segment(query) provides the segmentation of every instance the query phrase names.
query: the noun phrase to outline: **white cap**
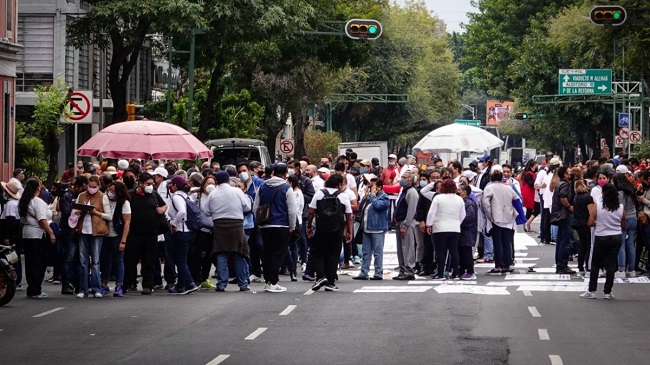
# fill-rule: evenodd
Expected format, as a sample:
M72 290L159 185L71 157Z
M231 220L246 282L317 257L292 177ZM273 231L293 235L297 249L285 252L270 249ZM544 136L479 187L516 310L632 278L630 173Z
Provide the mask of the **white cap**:
M330 170L329 169L325 167L322 167L320 168L316 171L323 173L330 173Z
M165 168L159 167L153 171L152 175L158 175L164 178L167 178L168 176L168 172Z
M387 157L390 159L397 159L397 156L395 154L391 154Z
M629 173L630 172L626 165L619 165L616 169L616 173L623 174Z
M124 160L119 160L118 163L118 168L121 170L126 170L129 166L129 165L128 161Z

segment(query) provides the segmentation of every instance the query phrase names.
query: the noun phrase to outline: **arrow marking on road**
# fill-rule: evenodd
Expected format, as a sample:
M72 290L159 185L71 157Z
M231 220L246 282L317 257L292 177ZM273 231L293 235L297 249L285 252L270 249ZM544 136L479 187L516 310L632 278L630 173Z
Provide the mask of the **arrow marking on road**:
M217 365L221 363L231 356L229 355L220 355L205 365Z
M260 335L265 332L268 328L262 327L260 327L244 339L247 340L254 340Z
M38 314L33 316L33 318L38 318L43 317L47 315L51 314L64 309L66 307L58 307L51 310Z
M529 306L528 309L531 314L534 318L538 318L542 317L538 310L533 306Z
M298 305L289 305L284 311L279 314L281 316L286 316L292 312L297 306Z
M546 341L550 340L550 335L549 337L548 330L546 329L538 329L538 331L539 339L543 341L546 340Z

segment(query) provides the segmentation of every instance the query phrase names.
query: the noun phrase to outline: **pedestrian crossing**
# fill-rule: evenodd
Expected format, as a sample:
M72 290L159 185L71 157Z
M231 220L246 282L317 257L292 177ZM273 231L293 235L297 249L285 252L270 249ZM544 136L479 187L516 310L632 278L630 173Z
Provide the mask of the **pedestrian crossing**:
M536 240L527 234L521 233L515 233L515 269L522 269L502 276L484 276L485 272L492 268L495 264L475 264L477 280L471 281L450 280L438 281L431 280L427 277L418 277L414 280L397 283L393 281L389 284L385 281L375 282L352 291L356 294L417 293L435 292L439 294L505 295L524 295L529 296L531 292L583 292L587 290L589 279L573 275L556 274L556 268L539 266L541 261L546 261L554 257L554 245L548 253L542 252L547 258L533 257L528 248L540 246ZM390 269L398 266L395 234L391 232L386 236L384 250L384 279L389 280L397 274ZM615 285L635 285L650 284L650 277L637 277L623 279L619 278L615 279ZM359 270L347 270L340 273L345 275L358 276ZM598 284L604 284L605 278L598 278ZM536 254L540 254L540 250L546 251L543 247L535 250Z

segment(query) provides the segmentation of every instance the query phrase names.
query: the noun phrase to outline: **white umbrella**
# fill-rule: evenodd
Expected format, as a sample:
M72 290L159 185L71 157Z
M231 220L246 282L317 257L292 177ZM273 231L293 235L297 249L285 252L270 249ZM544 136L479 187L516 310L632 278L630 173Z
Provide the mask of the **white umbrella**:
M477 153L487 152L504 144L500 139L489 132L477 127L454 123L439 128L429 133L414 146L412 150L426 152L450 152L454 153L466 151L471 152L479 152Z

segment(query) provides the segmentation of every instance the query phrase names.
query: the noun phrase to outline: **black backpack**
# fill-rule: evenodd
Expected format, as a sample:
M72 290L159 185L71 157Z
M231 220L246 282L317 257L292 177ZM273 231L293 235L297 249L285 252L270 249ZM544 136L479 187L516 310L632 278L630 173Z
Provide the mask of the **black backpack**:
M317 231L326 232L342 232L343 226L343 216L344 212L343 208L343 204L339 201L338 196L342 191L337 191L331 195L327 189L322 189L324 196L322 199L317 202L316 217Z

